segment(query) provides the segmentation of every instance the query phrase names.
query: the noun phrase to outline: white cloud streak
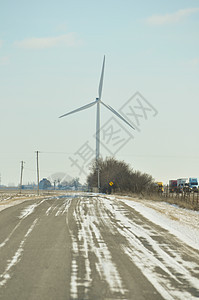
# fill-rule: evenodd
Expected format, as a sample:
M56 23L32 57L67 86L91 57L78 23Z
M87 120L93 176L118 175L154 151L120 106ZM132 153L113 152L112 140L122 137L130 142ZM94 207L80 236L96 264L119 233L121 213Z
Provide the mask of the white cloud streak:
M185 18L195 13L199 12L199 8L190 8L186 9L183 9L179 10L176 12L171 14L159 15L155 15L150 17L146 19L147 23L151 25L160 25L177 23L181 21Z
M31 38L25 39L21 41L17 41L13 44L16 46L21 48L30 49L41 49L50 48L58 46L62 46L71 47L76 46L80 44L80 41L77 40L74 34L75 33L69 33L67 34L55 37Z

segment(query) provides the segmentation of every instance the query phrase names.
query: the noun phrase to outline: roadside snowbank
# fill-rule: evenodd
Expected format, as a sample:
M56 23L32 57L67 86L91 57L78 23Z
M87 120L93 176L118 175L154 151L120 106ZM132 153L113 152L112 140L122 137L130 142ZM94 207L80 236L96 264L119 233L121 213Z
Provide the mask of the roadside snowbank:
M124 197L120 198L121 197L114 197L123 202L134 209L145 217L145 218L169 231L169 232L177 237L185 243L195 249L199 250L199 212L185 209L179 207L165 202L159 202L147 200L132 199L128 199Z

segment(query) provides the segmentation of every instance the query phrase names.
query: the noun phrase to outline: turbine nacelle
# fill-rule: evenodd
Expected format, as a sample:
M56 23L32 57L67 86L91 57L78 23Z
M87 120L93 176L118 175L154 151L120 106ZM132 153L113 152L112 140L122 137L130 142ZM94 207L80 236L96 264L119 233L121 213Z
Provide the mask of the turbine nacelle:
M104 56L102 69L99 86L98 93L99 91L99 97L96 98L96 100L79 108L65 114L60 116L59 118L61 118L74 113L84 110L93 106L96 104L100 103L108 109L123 121L133 129L135 129L120 113L115 110L109 105L108 105L101 101L102 92L103 82L104 73L105 61L105 56ZM98 113L97 111L97 119L99 119L99 111ZM98 121L98 129L95 131L99 131L99 120Z

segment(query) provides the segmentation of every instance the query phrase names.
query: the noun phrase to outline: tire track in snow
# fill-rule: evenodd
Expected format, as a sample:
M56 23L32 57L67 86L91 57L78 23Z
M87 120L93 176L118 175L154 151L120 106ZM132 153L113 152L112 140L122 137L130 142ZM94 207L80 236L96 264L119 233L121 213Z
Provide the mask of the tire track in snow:
M33 213L34 213L35 209L39 206L46 201L46 203L48 203L47 200L51 200L47 198L48 199L44 199L36 203L29 205L23 209L18 217L20 220L10 233L5 239L4 241L0 243L0 249L4 247L8 243L10 239L21 224L22 221L27 217ZM49 209L47 211L51 209L53 207L49 207ZM65 208L65 205L64 206ZM47 212L46 213L47 215Z
M21 213L19 217L18 217L20 220L17 224L13 229L11 232L4 241L0 243L0 249L4 247L9 241L11 237L12 237L14 233L18 228L21 224L21 223L23 220L34 212L35 208L42 204L43 202L47 200L48 199L45 199L41 201L40 202L29 205L21 211Z
M116 228L113 228L126 239L126 245L120 245L126 255L128 255L131 261L136 264L136 265L154 286L161 295L166 299L198 299L198 297L193 296L192 292L199 296L199 280L197 277L199 274L195 272L196 277L192 275L194 269L197 270L197 265L193 262L189 262L189 264L183 259L179 252L179 249L174 249L169 251L169 246L166 245L167 241L165 239L165 244L160 244L151 237L161 235L161 232L154 232L154 229L152 230L144 228L145 224L139 225L128 218L129 211L125 210L123 206L115 201L102 198L98 198L98 202L100 200L100 206L104 206L108 213L108 214L113 216L113 219L117 220L117 226L113 223L108 225ZM103 215L104 217L104 210Z
M23 253L24 249L24 245L28 237L33 230L38 220L39 219L35 219L34 221L29 228L26 233L17 250L10 260L6 261L8 262L7 266L5 270L1 275L0 273L0 287L5 285L7 282L11 277L11 271L16 264L19 263L22 258Z
M7 244L14 233L20 225L22 221L21 219L11 232L5 240L0 244L0 248L2 248Z
M68 210L68 207L69 209L71 203L71 199L68 199L64 200L63 204L62 204L56 213L55 216L56 217L60 215L64 215Z
M22 211L19 217L17 218L21 219L24 219L33 213L36 207L37 208L39 206L44 202L48 200L49 199L43 199L43 200L33 204L29 205L25 208Z
M60 205L59 201L59 197L56 197L56 198L52 205L49 204L49 201L47 200L53 200L51 199L43 199L42 201L29 205L25 208L22 211L19 217L19 219L24 219L33 213L37 207L39 207L42 203L46 202L49 206L50 205L47 210L46 209L46 214L47 216L52 213L55 213L56 218L57 216L65 214L68 209L69 205L70 207L71 198L64 200L64 202Z
M54 213L55 217L64 215L68 210L68 209L70 206L71 202L71 198L67 199L65 199L61 204L61 206L59 202L57 205L57 201L59 201L59 199L58 199L50 206L49 207L46 211L46 216L50 216L49 215Z
M92 284L92 275L91 264L89 258L89 253L94 254L96 258L95 267L101 280L106 282L113 297L112 299L126 299L125 294L126 296L127 291L125 288L118 270L112 258L111 253L108 248L100 232L99 226L99 222L98 217L94 208L93 207L93 202L90 202L88 197L87 199L83 198L78 201L77 205L73 214L75 223L76 221L78 233L75 235L71 229L70 231L72 242L72 253L71 276L71 295L72 299L78 299L78 289L80 288L84 290L84 299L90 299L88 294ZM80 277L79 267L78 265L79 257L83 258L84 262L84 277Z

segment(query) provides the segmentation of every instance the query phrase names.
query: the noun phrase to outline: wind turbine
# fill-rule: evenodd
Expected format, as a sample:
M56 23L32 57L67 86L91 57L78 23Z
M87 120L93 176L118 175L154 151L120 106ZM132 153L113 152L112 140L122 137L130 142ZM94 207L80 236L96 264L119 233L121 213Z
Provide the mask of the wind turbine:
M99 167L100 147L100 104L102 104L104 106L133 129L136 129L120 114L109 105L105 104L101 99L102 95L102 91L104 74L105 60L105 55L103 61L103 62L101 75L99 84L98 93L98 98L94 101L79 108L60 116L59 118L61 118L69 115L86 109L91 107L95 105L97 105L96 124L96 162L98 177L98 190L100 190L100 180Z

